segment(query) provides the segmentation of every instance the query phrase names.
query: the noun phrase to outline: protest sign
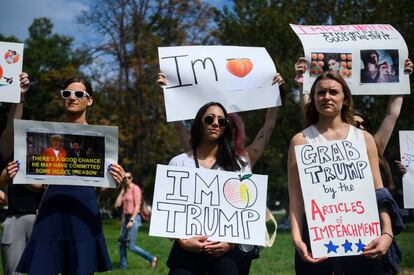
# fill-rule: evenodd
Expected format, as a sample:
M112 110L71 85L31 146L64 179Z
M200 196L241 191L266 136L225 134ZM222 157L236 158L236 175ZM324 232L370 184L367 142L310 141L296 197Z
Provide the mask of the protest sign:
M68 185L94 186L101 187L116 187L114 180L108 171L108 167L112 162L117 162L118 150L118 131L117 127L86 125L75 123L63 123L22 120L14 120L14 127L15 131L14 142L14 158L20 162L20 168L12 183L17 184L30 184L34 183L45 184Z
M168 86L164 87L164 95L167 121L193 119L201 106L211 101L218 102L224 105L228 112L237 112L272 107L281 105L278 85L272 85L272 80L276 73L276 69L271 58L265 48L251 47L221 46L183 46L179 47L158 47L160 68L161 72L165 73L168 81Z
M296 25L290 24L291 27L301 40L308 63L308 69L304 76L304 92L308 94L316 77L328 70L338 73L345 79L353 94L360 95L399 94L410 94L409 75L404 73L404 63L408 55L408 48L402 36L393 26L384 24L372 25L333 25L315 26Z
M19 103L21 95L20 80L19 76L22 72L23 58L23 43L0 42L0 102Z
M249 174L241 175L237 173L218 170L159 165L157 167L150 230L150 235L173 238L189 238L193 236L208 236L209 240L245 244L265 246L265 220L267 185L267 176L263 175Z
M341 140L322 143L296 146L295 150L307 221L313 257L318 258L325 256L331 257L356 255L362 253L364 246L380 235L380 225L373 180L364 140L358 141Z
M404 208L414 208L414 131L399 131L400 152L401 156L401 163L406 167L406 172L403 176L402 180L403 186Z

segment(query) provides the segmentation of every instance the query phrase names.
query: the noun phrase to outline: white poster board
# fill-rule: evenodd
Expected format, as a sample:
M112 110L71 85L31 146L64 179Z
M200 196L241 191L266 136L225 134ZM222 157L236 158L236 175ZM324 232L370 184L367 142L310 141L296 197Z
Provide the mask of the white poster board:
M115 188L116 184L113 178L108 171L108 168L111 163L117 163L118 157L118 127L104 126L84 125L76 123L67 123L47 122L23 120L14 120L14 159L19 161L20 168L13 181L14 184L36 184L72 185L105 187Z
M371 25L358 25L314 26L296 25L290 24L291 27L301 40L308 63L308 69L304 75L304 92L308 94L316 77L324 71L331 70L341 74L349 85L353 95L410 94L409 75L404 73L404 63L408 55L408 48L402 36L393 26L385 24Z
M167 75L168 86L164 88L164 95L167 121L172 121L193 119L200 107L209 102L220 102L229 113L272 107L281 105L278 85L272 85L272 80L276 73L275 65L265 48L253 47L219 46L183 46L179 47L158 47L160 70Z
M149 235L173 238L189 238L193 236L208 236L208 240L244 244L258 245L265 246L265 220L267 185L267 176L253 174L239 175L238 173L215 170L161 165L157 165L150 229Z
M20 75L22 71L23 59L23 50L24 46L22 43L0 42L0 102L19 103L21 95L20 82Z
M343 140L323 143L296 146L295 150L309 233L313 258L357 255L362 253L364 246L380 235L380 225L373 180L364 141L354 141Z
M404 174L402 180L403 186L404 208L414 208L414 131L399 131L400 152L401 156L401 163L405 166L406 170L406 174Z

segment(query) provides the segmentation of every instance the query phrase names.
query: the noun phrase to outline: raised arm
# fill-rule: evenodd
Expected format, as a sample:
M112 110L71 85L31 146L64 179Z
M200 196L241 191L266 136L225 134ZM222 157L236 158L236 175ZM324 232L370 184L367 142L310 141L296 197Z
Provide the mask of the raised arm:
M251 167L253 167L257 161L263 154L265 148L269 142L272 132L275 126L278 111L278 107L274 107L267 110L266 118L264 124L256 136L254 140L250 145L246 147L245 151L247 154L250 161ZM282 86L285 82L282 77L278 72L273 80L272 85L277 83L282 90Z
M21 98L20 103L12 104L9 111L5 130L2 133L0 137L0 153L5 160L9 159L13 151L13 136L14 132L13 121L15 119L21 119L23 111L23 105L25 94L29 90L30 86L30 82L28 76L28 74L23 72L20 76Z
M400 114L401 109L403 102L403 98L402 94L397 96L391 96L390 100L389 100L387 108L385 117L376 133L374 134L374 138L378 146L378 149L381 154L383 154L392 134L397 120ZM404 71L405 73L410 74L413 72L413 62L408 58L405 62Z
M373 259L385 255L388 249L392 242L393 238L393 233L390 215L386 209L382 208L377 210L379 210L381 226L381 231L383 234L379 237L370 242L365 248L363 254L368 257ZM378 153L375 141L373 137L368 133L364 130L364 134L365 142L367 147L367 151L373 177L375 189L379 189L383 188L383 185L380 173L378 158Z
M189 131L185 128L184 123L183 121L178 121L173 123L180 139L180 142L185 152L190 150L191 148L190 139L190 135ZM166 76L164 73L160 72L158 75L156 82L161 88L168 85L168 81L166 80Z
M303 109L306 104L308 103L309 99L309 94L304 94L303 91L303 74L306 72L307 68L307 59L304 57L300 57L295 64L295 73L296 71L295 82L299 85L300 91L299 90L300 98L301 109Z

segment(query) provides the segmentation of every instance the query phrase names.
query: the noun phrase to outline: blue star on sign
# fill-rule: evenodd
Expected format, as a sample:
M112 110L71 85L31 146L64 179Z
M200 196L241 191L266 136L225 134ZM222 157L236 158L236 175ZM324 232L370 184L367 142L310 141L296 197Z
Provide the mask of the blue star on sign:
M345 243L342 244L342 245L344 248L344 252L347 253L348 251L352 251L352 243L347 240L346 239Z
M337 253L337 251L336 251L339 246L338 245L334 245L331 240L328 244L324 244L324 246L326 246L328 250L327 253L333 252Z
M361 240L360 238L358 243L355 243L355 244L358 248L357 252L363 252L364 250L365 244L363 244Z

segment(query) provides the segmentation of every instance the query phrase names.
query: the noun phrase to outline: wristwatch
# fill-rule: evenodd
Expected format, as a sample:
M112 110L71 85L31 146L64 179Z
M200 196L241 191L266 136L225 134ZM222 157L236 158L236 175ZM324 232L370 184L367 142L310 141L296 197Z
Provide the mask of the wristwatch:
M132 218L128 221L134 223L135 221L136 220Z

